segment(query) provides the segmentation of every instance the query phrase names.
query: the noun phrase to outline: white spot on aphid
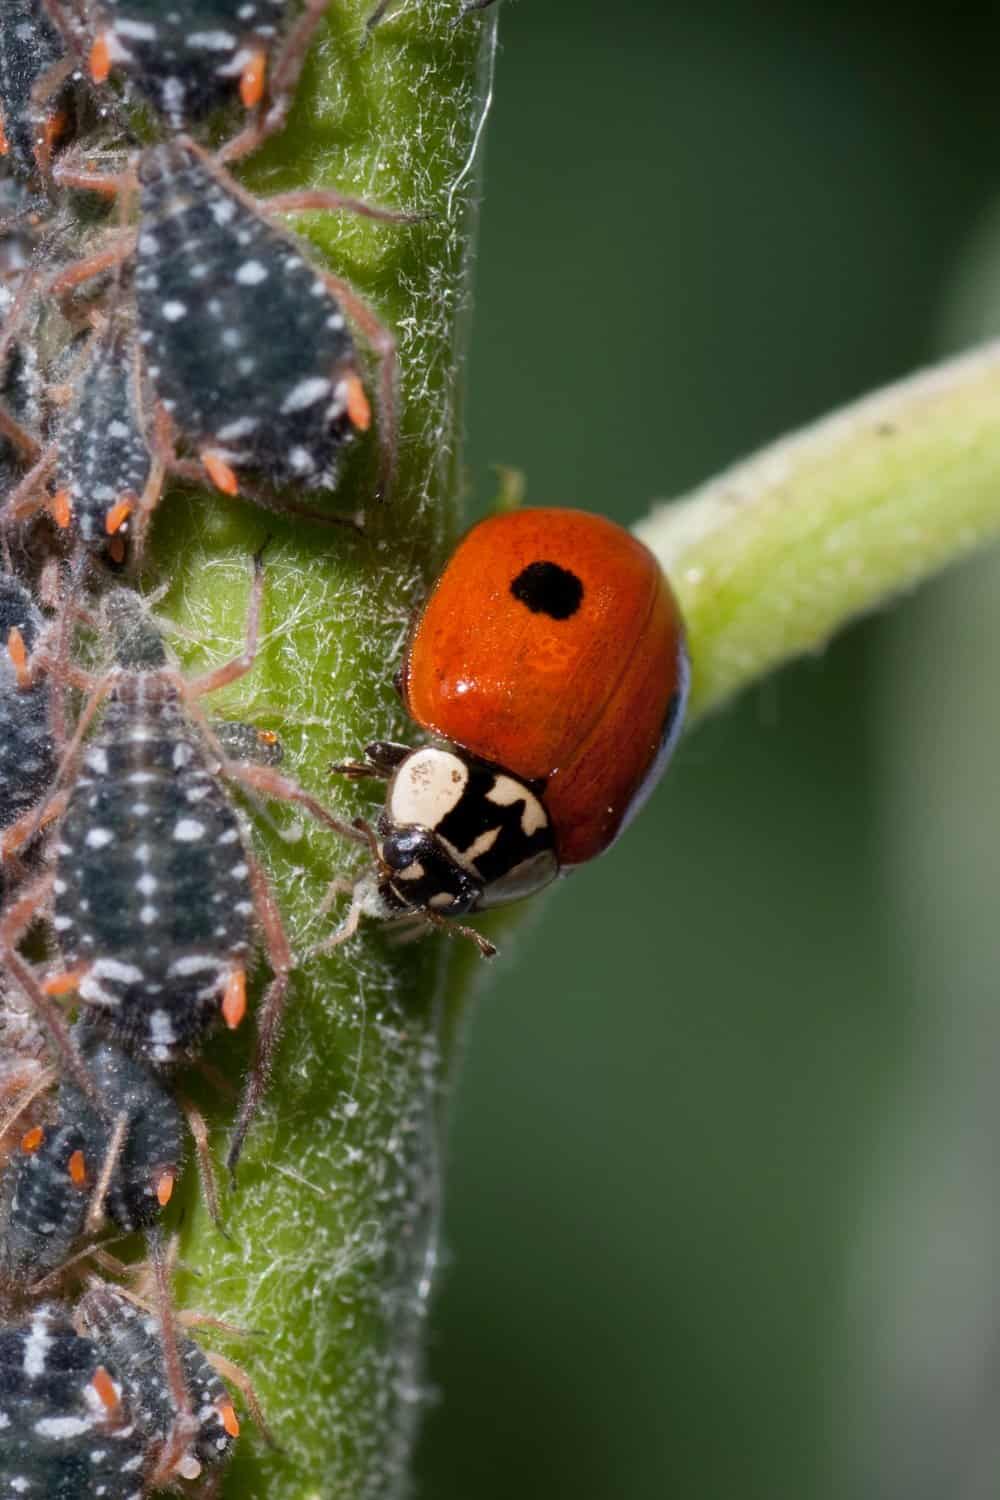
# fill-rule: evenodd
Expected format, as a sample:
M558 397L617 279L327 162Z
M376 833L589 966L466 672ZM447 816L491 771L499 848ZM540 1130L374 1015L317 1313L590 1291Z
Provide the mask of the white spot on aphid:
M48 1330L45 1313L39 1313L33 1318L24 1347L23 1371L26 1376L33 1379L45 1373L47 1354L54 1340Z
M85 840L86 847L96 850L106 847L114 841L114 833L110 830L99 826L88 831Z
M236 273L236 279L239 284L250 286L257 285L267 279L268 273L267 269L259 260L249 259L240 266Z
M187 314L187 305L178 299L171 299L163 303L161 311L165 320L172 323L183 319Z
M78 1437L89 1431L92 1425L92 1419L70 1416L40 1418L35 1424L34 1431L41 1437L58 1440L63 1440Z
M305 378L297 383L285 398L280 407L281 414L289 414L306 408L315 404L326 396L330 389L329 379L314 376Z
M204 837L206 830L205 825L197 819L189 818L181 818L175 826L173 836L176 841L183 842L194 842Z

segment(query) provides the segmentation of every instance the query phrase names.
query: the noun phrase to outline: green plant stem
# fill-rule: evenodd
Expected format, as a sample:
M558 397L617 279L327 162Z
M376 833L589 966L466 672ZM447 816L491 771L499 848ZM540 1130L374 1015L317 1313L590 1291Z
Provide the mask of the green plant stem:
M248 165L244 179L259 193L323 184L421 217L416 222L386 224L339 214L300 215L296 227L311 239L319 258L367 299L399 339L402 422L397 486L390 505L371 504L377 466L375 434L354 447L335 498L315 500L320 511L366 512L366 532L278 517L213 494L164 497L150 539L148 584L171 583L159 611L176 625L176 653L195 670L238 651L248 595L250 556L268 537L262 643L254 671L207 706L278 730L286 748L285 771L348 815L373 810L377 790L335 786L329 762L354 756L370 738L405 735L405 721L390 682L407 620L455 534L460 490L461 379L477 184L476 149L487 106L495 17L473 17L454 29L458 0L420 0L401 9L364 42L368 0L334 0L308 64L288 128ZM330 880L359 868L359 851L274 804L269 815L291 839L278 837L255 809L251 819L299 965L293 979L271 1087L249 1137L236 1190L222 1189L226 1238L210 1221L192 1169L186 1174L177 1294L181 1307L217 1316L251 1332L240 1339L206 1329L203 1338L246 1369L278 1445L269 1449L249 1422L221 1493L256 1500L368 1500L402 1492L421 1387L422 1330L436 1247L441 1101L451 1029L447 983L455 945L438 940L402 947L373 927L334 955L307 956L338 920L320 910ZM216 1157L223 1155L250 1036L219 1037L208 1055L219 1080L214 1086L191 1070L182 1083L208 1115ZM261 963L256 994L269 974Z
M992 344L887 388L767 448L674 503L658 508L636 531L655 551L678 592L688 625L693 667L692 722L792 656L820 650L839 628L1000 534L1000 342Z

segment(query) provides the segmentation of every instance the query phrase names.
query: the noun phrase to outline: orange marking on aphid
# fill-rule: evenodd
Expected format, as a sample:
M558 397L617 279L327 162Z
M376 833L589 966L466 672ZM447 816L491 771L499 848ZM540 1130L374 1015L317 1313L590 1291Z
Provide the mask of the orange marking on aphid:
M7 155L9 152L9 145L3 123L2 119L0 119L0 155Z
M103 1366L98 1366L91 1381L92 1388L106 1409L110 1411L115 1411L119 1405L118 1393L113 1380L107 1371Z
M92 80L96 83L102 83L106 81L111 71L111 56L107 33L102 32L96 38L92 46L89 58L89 70Z
M21 1142L21 1148L25 1153L33 1154L40 1148L45 1138L45 1132L43 1126L37 1126L24 1133Z
M18 687L23 690L30 686L30 675L28 671L28 656L22 633L17 626L12 626L8 634L7 645L8 654L15 671Z
M112 538L109 542L107 549L107 554L113 563L119 565L124 562L126 554L126 543L124 538L120 535Z
M246 974L241 968L231 972L227 980L222 1003L222 1012L226 1025L231 1029L237 1028L246 1014Z
M87 967L79 967L49 976L42 984L42 988L45 994L54 997L58 997L75 992L87 972Z
M78 1188L86 1186L87 1176L86 1160L82 1150L76 1150L71 1155L67 1163L68 1174L73 1185Z
M60 490L51 497L48 506L50 512L57 525L61 529L68 529L72 519L72 509L70 492L66 490Z
M240 1424L234 1407L230 1401L220 1400L217 1405L226 1433L233 1438L238 1437L240 1432Z
M232 467L219 456L210 452L202 452L201 459L204 467L211 480L220 491L233 497L238 494L238 478Z
M111 507L105 518L105 528L107 535L112 536L119 530L133 512L134 502L132 498L122 498Z
M48 115L44 120L39 142L45 153L49 153L53 145L57 142L64 132L68 124L68 117L65 111L57 110Z
M243 70L240 82L240 93L243 104L248 110L259 104L264 95L267 55L265 49L257 49Z
M176 1179L176 1174L173 1169L167 1169L158 1178L155 1185L156 1198L161 1207L166 1207L171 1199Z
M352 425L359 431L366 431L371 427L372 413L371 406L360 378L356 375L350 375L345 379L347 415Z
M276 732L272 731L260 730L258 733L258 738L261 744L270 746L278 743L278 736Z

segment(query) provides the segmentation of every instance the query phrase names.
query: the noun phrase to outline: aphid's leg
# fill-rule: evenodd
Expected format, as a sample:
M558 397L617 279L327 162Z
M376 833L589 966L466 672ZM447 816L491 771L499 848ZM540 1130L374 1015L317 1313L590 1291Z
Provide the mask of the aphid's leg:
M75 58L68 56L54 63L36 79L31 91L31 116L36 128L34 155L39 171L43 177L49 174L53 147L67 124L64 114L58 110L45 109L48 102L53 99L75 66Z
M396 9L401 0L379 0L368 16L365 23L365 32L368 37L389 12Z
M243 72L240 88L242 102L249 110L259 104L268 92L271 102L262 119L249 124L221 148L220 159L228 161L237 160L253 152L270 136L284 125L296 87L312 38L328 7L329 0L307 0L306 7L274 56L270 86L265 88L266 54L257 55Z
M61 297L78 286L109 270L121 265L128 259L134 248L135 235L129 234L124 244L113 244L110 248L75 262L57 274L48 282L46 290L56 297Z
M141 563L149 526L154 512L161 498L166 474L175 460L169 416L162 404L156 403L153 416L152 431L148 438L149 449L152 461L146 485L134 508L132 563L135 568ZM136 369L136 379L140 379Z
M376 498L384 501L390 498L395 478L398 449L398 419L397 410L398 360L395 337L363 300L340 278L321 268L319 273L371 346L379 365L379 433L380 459ZM361 410L354 424L361 430L366 429Z
M316 189L293 190L261 199L261 208L273 214L308 212L349 212L381 222L408 224L420 223L426 215L388 209L331 189Z
M67 529L71 519L68 494L49 495L46 486L58 462L58 450L54 445L44 450L10 493L0 510L0 523L5 528L27 520L46 508L60 529ZM5 414L0 413L0 429L9 440L12 435L4 418Z
M353 822L349 823L330 812L322 803L294 781L269 767L249 765L242 762L227 760L222 767L222 773L227 779L238 782L247 789L278 801L286 801L302 807L317 821L342 837L355 842L368 842Z
M5 853L18 848L36 834L42 826L60 814L65 806L65 794L61 788L73 771L81 749L84 737L100 705L110 689L114 677L110 674L96 681L91 675L70 664L43 657L46 666L55 677L60 677L71 685L90 692L90 696L81 714L72 737L64 752L49 794L37 808L9 827L0 839L0 849Z
M124 1148L130 1121L127 1112L123 1111L117 1116L112 1134L103 1158L100 1172L89 1204L84 1226L84 1232L89 1235L96 1233L104 1220L104 1207L111 1178Z
M17 1101L6 1116L0 1122L0 1146L19 1119L30 1107L40 1095L44 1093L57 1081L58 1073L56 1069L49 1067L41 1070L33 1081L22 1083L18 1078L8 1079L3 1091L4 1096L13 1093L17 1095Z
M68 797L65 793L51 794L43 806L44 810L41 815L35 810L31 810L5 829L0 840L0 855L5 860L15 855L34 835L59 817L65 809Z
M242 1395L258 1430L264 1439L272 1448L277 1446L265 1420L259 1400L247 1373L238 1365L224 1356L214 1351L206 1351L206 1358L213 1369L228 1382L236 1387ZM217 1323L213 1326L226 1327Z
M42 450L39 444L30 433L0 405L0 434L29 462L37 466ZM33 470L17 486L4 506L5 511L10 503L29 479L33 478Z
M203 1115L187 1097L179 1096L178 1102L184 1114L195 1145L196 1160L203 1195L209 1215L215 1227L225 1234L221 1215L207 1127Z
M61 1009L54 998L38 981L30 965L21 957L16 946L48 899L54 877L48 872L26 890L8 909L0 921L0 965L15 983L35 1010L46 1029L61 1060L63 1071L71 1074L78 1087L104 1113L95 1085L83 1060L78 1053Z
M167 1265L161 1238L156 1232L151 1232L148 1239L155 1280L160 1328L160 1339L167 1385L174 1407L174 1419L149 1481L149 1487L154 1490L168 1484L176 1477L194 1479L200 1477L201 1467L188 1452L191 1442L198 1432L198 1423L191 1409L190 1397L184 1378L169 1287Z
M264 937L268 960L273 977L265 992L258 1010L255 1054L247 1078L227 1156L227 1167L233 1180L246 1135L266 1087L281 1021L293 960L278 908L263 870L253 855L248 854L251 888L256 911Z
M466 0L458 18L459 22L469 14L489 8L496 0Z
M207 477L216 490L231 497L238 496L264 509L286 517L292 516L319 526L346 526L360 533L364 531L361 514L343 515L328 514L307 505L300 505L285 498L279 498L239 477L234 469L213 449L204 449L199 461L172 459L169 464L169 472L177 477L203 488Z

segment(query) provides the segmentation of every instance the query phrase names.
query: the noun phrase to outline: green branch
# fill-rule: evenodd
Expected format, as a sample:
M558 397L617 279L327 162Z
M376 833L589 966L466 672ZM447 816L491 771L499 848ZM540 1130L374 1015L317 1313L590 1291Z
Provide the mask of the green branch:
M390 505L371 505L379 454L374 433L351 452L337 496L315 502L328 513L366 511L366 532L286 520L213 495L166 496L149 540L149 584L172 581L161 611L176 624L178 655L193 669L238 650L248 594L250 557L268 535L262 648L255 670L210 707L278 730L286 748L285 770L350 815L371 808L364 791L333 786L327 767L376 736L403 735L407 727L390 682L408 617L456 533L460 492L461 379L477 184L476 150L488 100L495 20L475 17L453 29L457 0L421 0L402 9L363 42L368 0L336 0L315 44L288 128L248 166L245 180L259 193L323 184L423 217L411 225L385 224L343 215L311 214L297 222L323 260L369 301L399 340L402 424L398 485ZM227 1239L210 1223L191 1169L186 1175L178 1301L253 1331L249 1339L203 1334L249 1373L279 1447L270 1450L248 1422L222 1495L272 1500L370 1500L400 1493L421 1396L422 1332L436 1240L441 1102L451 1021L446 988L455 946L441 940L401 947L373 928L331 957L306 961L295 971L271 1089L247 1143L236 1192L222 1191ZM262 848L295 952L301 959L338 919L319 910L330 879L357 869L357 850L310 826L289 843L254 815L255 842ZM236 1101L192 1075L184 1081L208 1115L216 1157L223 1155ZM226 1036L209 1051L215 1071L237 1089L250 1039ZM299 820L279 805L269 814L287 833Z
M804 430L774 444L670 506L659 508L637 529L673 579L687 619L693 663L693 716L700 716L794 655L820 650L840 627L1000 534L1000 342L992 344L885 389Z

